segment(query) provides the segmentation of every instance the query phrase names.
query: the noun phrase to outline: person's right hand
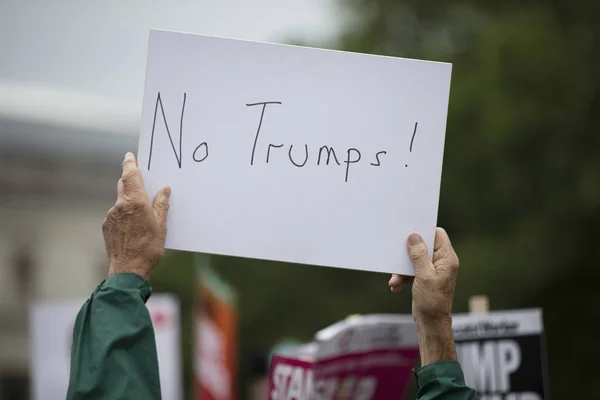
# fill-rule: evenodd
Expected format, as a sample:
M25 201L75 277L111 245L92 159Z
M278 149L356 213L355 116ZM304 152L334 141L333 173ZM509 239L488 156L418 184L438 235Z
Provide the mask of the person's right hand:
M142 178L133 153L127 153L123 162L123 171L117 186L117 200L106 216L102 226L106 249L110 261L109 276L120 273L136 273L148 281L154 266L163 258L167 227L167 216L169 205L170 187L162 187L151 205L143 184Z
M426 322L447 319L451 318L453 298L459 264L459 260L444 229L436 228L433 262L429 259L427 247L421 237L417 234L412 234L408 240L408 250L415 267L415 278L397 275L393 275L389 283L393 292L400 291L405 283L414 280L412 289L413 301L413 316L416 322Z

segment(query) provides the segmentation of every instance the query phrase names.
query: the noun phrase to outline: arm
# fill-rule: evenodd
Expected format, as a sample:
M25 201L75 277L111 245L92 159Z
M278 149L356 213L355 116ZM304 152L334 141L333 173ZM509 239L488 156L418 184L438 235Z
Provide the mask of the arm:
M421 237L415 234L410 236L408 242L408 250L415 267L415 274L412 290L413 299L412 312L417 329L422 367L415 372L418 386L417 400L478 400L476 391L466 386L462 370L457 360L457 355L452 333L452 303L458 270L459 260L453 249L447 234L443 229L437 228L436 232L433 262L429 259L427 248ZM400 291L409 278L397 275L393 275L389 283L393 292Z
M110 261L108 278L100 284L80 310L74 326L70 377L67 400L86 399L147 399L152 400L161 398L158 363L154 332L150 316L145 304L151 293L149 282L150 274L163 255L166 235L166 221L169 203L170 188L165 187L159 192L151 205L144 188L140 172L133 154L128 153L123 162L123 172L117 187L117 202L109 211L102 225L106 248Z
M457 360L456 348L453 339L451 327L451 320L439 320L434 324L428 324L418 323L417 328L419 336L419 346L421 354L421 363L422 367L415 371L418 389L417 400L478 400L477 392L466 385L462 370Z
M145 304L151 293L150 284L138 275L125 273L114 275L103 282L82 307L77 317L74 329L71 359L71 373L67 399L161 399L157 355L153 328L149 313Z

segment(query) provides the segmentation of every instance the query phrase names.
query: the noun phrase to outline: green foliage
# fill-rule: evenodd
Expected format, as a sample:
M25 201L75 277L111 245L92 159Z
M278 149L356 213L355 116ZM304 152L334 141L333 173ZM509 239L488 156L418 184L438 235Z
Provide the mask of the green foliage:
M462 262L455 302L455 311L466 311L467 300L472 294L488 293L493 309L541 306L545 310L552 398L592 398L599 393L593 384L585 386L600 374L594 367L599 356L595 333L600 317L591 307L600 300L595 285L600 277L596 255L600 222L600 78L600 25L596 21L600 13L600 2L593 0L516 1L346 0L340 5L349 13L347 29L334 47L346 50L453 62L453 73L440 206L439 225L447 228ZM352 313L410 312L410 294L391 295L386 287L387 275L224 257L215 260L219 273L237 289L240 315L240 379L243 391L250 356L258 351L264 355L279 340L286 337L309 340L315 331ZM191 255L177 252L156 271L154 288L176 291L181 297L183 315L192 315L193 272ZM184 318L184 350L188 389L191 376L191 322Z
M574 385L578 377L588 376L597 356L595 340L590 335L600 323L599 315L588 308L599 301L600 294L581 280L597 281L600 275L594 250L600 238L598 233L600 196L600 79L600 25L596 22L600 12L600 3L586 0L524 1L386 1L346 0L345 5L354 11L355 18L367 23L350 25L338 46L349 50L453 62L453 72L440 207L439 224L447 228L461 259L461 270L454 308L465 311L467 297L476 293L487 293L495 309L543 306L545 310L552 392L553 398L592 398L598 391L590 385ZM571 352L579 354L577 362L565 362ZM573 343L565 348L565 341Z
M263 261L221 256L213 259L217 272L237 290L239 318L239 350L240 362L238 379L242 388L240 398L244 398L244 391L251 373L249 369L252 357L258 355L266 357L269 351L278 341L288 337L309 342L316 331L351 314L362 313L410 313L410 293L391 296L387 287L388 276L363 272ZM195 279L192 253L170 252L154 273L152 279L154 291L174 292L180 297L182 317L182 347L184 366L186 398L191 399L193 350L193 328L192 319Z

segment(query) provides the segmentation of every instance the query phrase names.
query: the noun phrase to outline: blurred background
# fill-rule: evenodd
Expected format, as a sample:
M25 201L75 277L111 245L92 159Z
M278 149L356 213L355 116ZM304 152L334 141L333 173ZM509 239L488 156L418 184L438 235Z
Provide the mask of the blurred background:
M600 276L600 2L594 0L480 1L382 0L260 0L82 1L0 0L0 399L30 399L32 351L29 306L61 299L87 297L108 272L100 226L114 200L121 159L126 151L136 151L143 92L148 31L153 28L449 62L454 64L438 224L449 232L462 264L453 310L466 312L468 298L475 294L488 294L492 310L542 306L544 313L551 395L554 399L593 398L600 390L594 383L599 377ZM172 293L178 300L181 323L182 388L186 399L193 399L194 355L197 313L198 263L215 270L227 289L216 289L235 312L235 361L232 368L238 399L253 399L266 373L268 355L274 347L287 341L308 341L316 331L353 313L410 312L410 294L390 295L385 275L224 257L201 260L194 254L171 251L153 274L154 290Z

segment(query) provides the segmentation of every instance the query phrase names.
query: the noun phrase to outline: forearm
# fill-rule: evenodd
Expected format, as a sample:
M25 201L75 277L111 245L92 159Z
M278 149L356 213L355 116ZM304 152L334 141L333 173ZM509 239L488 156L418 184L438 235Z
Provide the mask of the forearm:
M139 276L134 274L118 274L109 278L102 283L83 306L78 314L74 328L71 356L71 373L67 399L101 399L133 398L156 399L160 398L160 387L155 339L151 319L145 303L151 293L150 285Z
M418 335L421 358L421 368L416 371L418 389L417 400L473 400L478 399L477 393L466 385L461 367L457 360L456 347L453 338L451 316L427 323L417 322Z
M456 347L453 338L451 317L434 321L428 322L416 322L418 334L419 346L421 358L421 364L423 367L436 362L445 361L457 361Z

